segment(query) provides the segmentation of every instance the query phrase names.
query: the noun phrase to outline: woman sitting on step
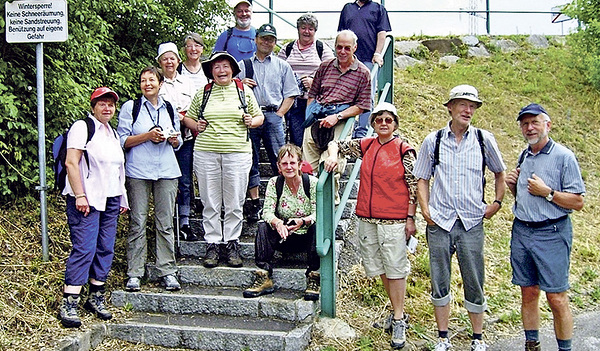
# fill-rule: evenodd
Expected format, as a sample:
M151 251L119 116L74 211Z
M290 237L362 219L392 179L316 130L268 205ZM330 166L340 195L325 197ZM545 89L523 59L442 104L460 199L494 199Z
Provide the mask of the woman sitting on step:
M272 260L276 250L284 253L299 252L306 252L308 256L308 267L306 271L307 281L307 288L304 295L304 300L318 301L320 288L320 276L318 271L320 266L320 259L316 251L316 187L318 179L301 171L302 157L302 151L298 146L291 144L286 144L279 150L277 163L280 175L270 179L267 186L263 210L263 216L264 222L259 223L255 243L255 262L258 267L253 285L242 293L244 297L250 298L272 293L275 287L272 280L273 268Z

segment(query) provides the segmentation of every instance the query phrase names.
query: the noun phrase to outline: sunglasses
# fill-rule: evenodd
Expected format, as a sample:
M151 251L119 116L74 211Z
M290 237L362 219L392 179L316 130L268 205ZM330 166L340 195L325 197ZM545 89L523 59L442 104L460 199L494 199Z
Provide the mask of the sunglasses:
M394 120L392 117L384 117L386 118L380 117L376 117L374 120L375 123L378 124L382 124L384 120L386 124L390 124L395 121Z

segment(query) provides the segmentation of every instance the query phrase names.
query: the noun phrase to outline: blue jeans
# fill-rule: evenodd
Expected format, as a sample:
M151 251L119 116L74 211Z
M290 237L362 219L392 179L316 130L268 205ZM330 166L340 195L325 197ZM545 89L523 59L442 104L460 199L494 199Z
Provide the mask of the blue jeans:
M303 138L304 132L304 128L301 127L305 119L305 116L307 104L307 99L296 98L294 103L287 113L286 118L288 128L289 136L289 142L294 144L298 146L298 147L302 147Z
M371 111L365 111L359 115L358 119L355 123L353 137L354 139L361 138L365 137L368 129L368 124ZM375 102L376 85L373 80L371 83L371 107ZM367 68L371 71L373 67L373 62L363 62Z
M189 217L191 209L191 202L194 194L193 189L192 175L193 163L193 150L195 139L184 141L184 142L180 149L175 153L179 166L182 175L179 179L178 184L178 191L177 202L179 210L180 221L181 225L189 223Z
M98 211L91 206L89 215L85 216L83 212L77 210L75 204L75 198L67 195L66 202L66 212L69 226L72 249L66 264L65 277L65 285L80 286L86 284L89 278L102 282L106 281L111 267L114 254L114 246L116 235L117 224L120 208L120 196L107 198L106 206L104 211Z
M283 119L274 112L264 112L265 119L262 125L257 128L250 129L250 138L252 142L253 155L252 160L252 166L250 170L248 188L253 188L260 185L259 160L259 155L261 143L261 139L263 141L272 169L274 175L278 175L277 161L278 151L285 143L285 138L283 128Z

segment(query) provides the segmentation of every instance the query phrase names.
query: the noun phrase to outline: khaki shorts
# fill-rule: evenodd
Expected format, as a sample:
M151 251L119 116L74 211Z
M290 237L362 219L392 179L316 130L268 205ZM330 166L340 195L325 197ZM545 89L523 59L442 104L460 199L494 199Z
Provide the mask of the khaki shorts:
M405 229L405 223L384 225L382 224L373 224L360 220L359 221L358 233L359 237L359 248L363 263L367 276L373 277L385 274L388 279L402 279L407 277L410 272L410 263L407 256Z

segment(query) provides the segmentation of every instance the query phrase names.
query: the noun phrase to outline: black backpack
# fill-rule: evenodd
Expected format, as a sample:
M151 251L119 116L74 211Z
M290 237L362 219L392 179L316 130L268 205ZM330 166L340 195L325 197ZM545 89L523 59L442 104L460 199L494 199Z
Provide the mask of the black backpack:
M136 122L137 118L138 118L141 107L141 97L140 97L136 99L135 98L132 113L132 119L133 117L132 126ZM173 107L169 101L165 100L162 100L165 102L166 108L171 119L173 127L175 128L175 112Z
M52 150L54 162L53 169L55 176L55 181L54 188L62 193L66 185L67 171L65 163L66 163L67 149L67 136L72 126L54 139L52 146ZM83 119L86 123L87 127L87 137L86 146L92 138L95 132L95 125L93 119L89 116ZM83 149L83 155L89 170L89 159L87 150Z
M320 60L322 60L323 51L324 49L323 44L324 46L323 42L317 39L316 42L316 49ZM286 55L288 58L293 48L293 43L294 45L295 41L292 41L287 44L285 49Z

